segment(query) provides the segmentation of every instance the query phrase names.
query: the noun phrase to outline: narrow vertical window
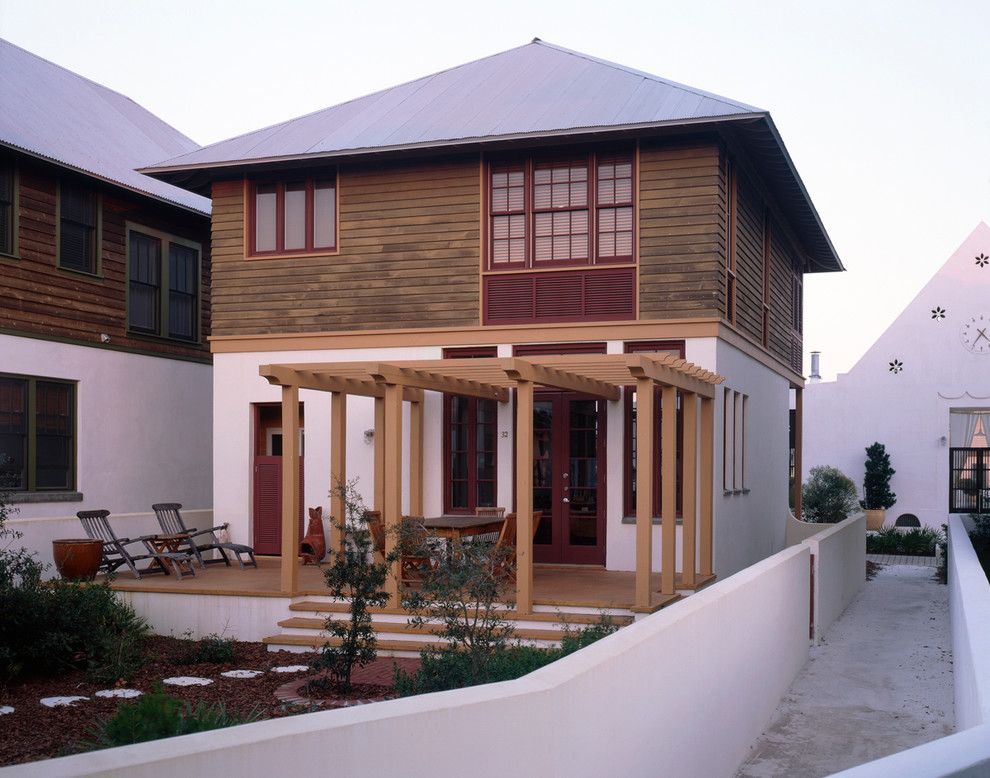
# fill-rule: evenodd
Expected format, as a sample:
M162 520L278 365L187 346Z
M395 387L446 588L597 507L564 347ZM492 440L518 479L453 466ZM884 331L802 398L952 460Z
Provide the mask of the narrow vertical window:
M605 158L599 161L597 172L597 211L598 255L599 259L633 258L633 206L632 160L625 157L618 158Z
M0 253L7 254L12 254L14 250L14 225L15 221L14 206L14 174L12 168L0 168Z
M744 395L737 392L734 396L733 425L733 463L732 486L733 491L738 491L742 489L743 477L743 443L744 421Z
M315 184L314 193L313 244L315 248L333 248L336 244L336 187L334 182L328 181L323 181Z
M151 334L159 334L161 287L161 239L131 230L129 244L128 327L133 331Z
M268 252L276 250L277 204L277 189L275 185L263 185L259 184L256 189L255 202L255 252Z
M803 318L802 313L803 299L803 283L799 271L795 270L792 277L792 327L795 332L800 333L803 331Z
M729 492L733 489L732 482L734 474L733 454L734 450L734 422L733 418L734 406L734 392L725 387L723 398L723 491Z
M727 239L726 252L726 320L735 325L736 320L736 261L737 177L734 165L729 160L727 169L726 218Z
M286 183L284 190L284 251L299 251L306 249L306 207L307 195L305 182Z
M491 174L491 259L493 266L499 266L525 263L526 255L525 170L523 166L493 166Z
M742 407L740 431L740 464L741 474L740 487L744 490L748 489L747 469L748 465L748 458L747 454L749 398L747 394L742 396Z
M762 323L762 345L768 348L769 342L771 307L770 308L771 292L772 246L772 223L768 209L764 214L763 245L763 300Z
M73 455L73 387L68 384L37 380L35 390L35 488L39 490L60 489L72 489Z
M0 489L27 490L28 384L27 380L0 377Z
M168 337L192 341L197 339L199 252L194 248L176 243L169 243L169 254Z
M59 234L59 267L93 274L97 273L97 199L95 193L81 189L62 183L60 187L59 202L60 215Z

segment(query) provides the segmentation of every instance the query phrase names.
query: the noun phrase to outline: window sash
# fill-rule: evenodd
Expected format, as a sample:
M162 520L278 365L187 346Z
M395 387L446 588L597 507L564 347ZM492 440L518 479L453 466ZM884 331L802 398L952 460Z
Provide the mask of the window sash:
M167 319L168 325L167 331L170 338L189 340L197 340L199 252L192 248L172 241L169 246L169 289Z
M96 194L64 183L59 183L59 267L91 274L97 273L96 250L96 240L98 223Z
M128 236L128 282L127 319L129 332L191 342L199 342L201 252L200 245L168 234L129 224L127 228Z
M75 488L75 389L72 383L32 377L0 376L0 453L11 457L12 462L4 468L3 475L11 481L3 487L29 491L71 490Z
M14 197L15 175L12 167L0 168L0 253L12 254L14 249Z
M255 182L251 188L250 211L253 227L251 231L251 256L295 255L336 250L337 234L337 179L320 178L279 182Z

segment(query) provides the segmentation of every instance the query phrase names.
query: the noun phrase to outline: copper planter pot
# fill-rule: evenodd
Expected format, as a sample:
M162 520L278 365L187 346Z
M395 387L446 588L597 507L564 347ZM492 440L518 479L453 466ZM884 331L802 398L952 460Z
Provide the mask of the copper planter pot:
M93 581L101 565L103 554L103 544L101 540L85 539L59 539L52 541L53 547L53 556L56 568L63 579L68 580Z

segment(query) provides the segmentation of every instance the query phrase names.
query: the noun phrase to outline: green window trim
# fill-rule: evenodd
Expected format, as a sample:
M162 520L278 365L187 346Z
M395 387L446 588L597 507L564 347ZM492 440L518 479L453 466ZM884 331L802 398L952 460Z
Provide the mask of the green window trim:
M203 257L202 244L159 230L128 221L125 226L126 268L126 318L128 335L191 345L202 344L202 285ZM157 324L154 331L132 324L132 297L131 287L132 283L131 256L132 234L160 240L158 263L158 287ZM186 294L172 289L170 274L170 245L188 248L196 253L194 278L196 287L193 301L192 338L170 334L170 323L171 293Z
M11 162L5 162L0 166L9 170L11 179L11 192L9 228L10 232L9 247L0 243L0 258L13 259L19 259L19 172L17 166Z
M22 482L10 485L15 492L60 493L75 493L77 482L78 399L77 382L45 377L0 373L0 380L23 382L26 386L26 421L24 434L25 440L23 454L24 462ZM61 436L69 438L66 454L66 482L57 485L38 487L38 454L39 440L38 417L38 383L65 386L68 390L68 412L70 420L68 434ZM0 434L4 433L4 428L0 426ZM0 407L0 421L3 414Z
M102 248L103 244L102 235L103 198L101 193L90 190L95 202L95 223L93 244L93 269L88 271L62 265L62 241L61 237L62 229L62 181L58 181L56 185L55 214L55 258L57 267L66 272L75 273L88 278L102 278ZM74 184L69 184L74 188L80 190L88 190L85 184L78 186Z

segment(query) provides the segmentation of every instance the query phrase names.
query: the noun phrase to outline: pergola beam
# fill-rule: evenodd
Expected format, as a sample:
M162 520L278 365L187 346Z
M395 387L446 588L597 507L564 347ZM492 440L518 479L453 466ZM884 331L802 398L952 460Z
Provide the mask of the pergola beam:
M704 380L695 377L673 366L664 364L639 354L627 356L627 366L632 376L636 378L649 378L658 383L679 388L686 392L691 392L703 397L714 398L714 390L713 385Z
M391 364L381 363L371 367L368 372L376 382L410 387L484 399L496 400L501 403L509 402L509 389L468 379L459 378Z
M547 366L535 364L526 360L517 358L504 359L504 370L508 378L575 392L614 401L619 399L620 391L617 385Z
M271 384L285 386L363 396L378 397L384 396L384 389L374 382L341 377L294 368L282 365L260 365L259 374Z

